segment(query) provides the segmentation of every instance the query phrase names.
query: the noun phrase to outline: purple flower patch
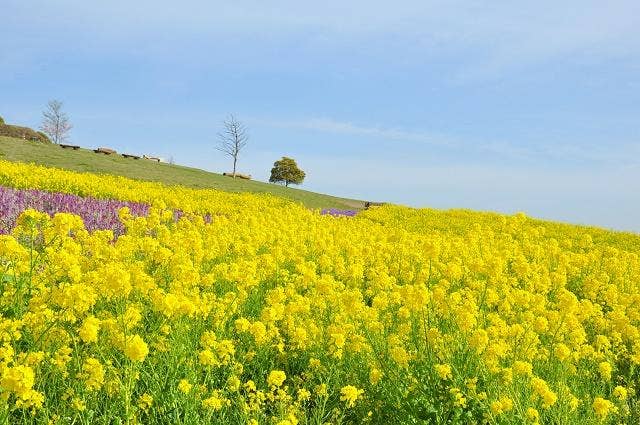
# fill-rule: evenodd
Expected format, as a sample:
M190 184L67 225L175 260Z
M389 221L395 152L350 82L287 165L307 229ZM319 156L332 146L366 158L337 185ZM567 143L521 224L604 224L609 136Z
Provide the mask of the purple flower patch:
M83 219L86 229L90 231L99 230L112 230L116 236L124 233L124 227L120 221L118 215L119 208L128 207L134 216L146 216L149 211L149 206L141 203L86 197L80 197L75 195L34 190L18 190L0 186L0 234L7 234L14 228L18 217L26 209L33 209L53 215L60 212L71 213L78 215Z
M351 217L355 216L358 212L355 210L343 210L332 208L328 209L325 209L321 210L321 215L330 215L336 217L340 216Z

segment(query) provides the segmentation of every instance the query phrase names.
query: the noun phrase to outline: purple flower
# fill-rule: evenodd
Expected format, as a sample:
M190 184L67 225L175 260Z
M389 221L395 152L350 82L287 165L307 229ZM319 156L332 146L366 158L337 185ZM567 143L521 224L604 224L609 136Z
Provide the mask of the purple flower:
M358 211L354 210L342 210L334 208L328 208L330 209L325 209L321 210L321 215L330 215L336 217L341 216L352 217L356 215Z
M99 230L112 230L116 236L124 234L124 227L118 218L118 210L123 207L128 207L134 216L144 216L148 214L149 206L141 203L104 199L98 199L90 197L80 197L75 195L60 193L54 193L37 190L19 190L0 186L0 234L9 233L15 226L17 218L25 210L30 208L45 212L52 216L56 213L61 212L72 213L78 215L83 219L86 229L90 231Z

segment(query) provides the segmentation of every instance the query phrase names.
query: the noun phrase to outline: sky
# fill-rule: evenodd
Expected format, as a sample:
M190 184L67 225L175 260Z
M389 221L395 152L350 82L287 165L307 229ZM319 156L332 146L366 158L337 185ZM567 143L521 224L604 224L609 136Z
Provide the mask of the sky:
M87 147L107 146L123 152L172 158L177 163L217 172L230 171L231 160L215 149L224 118L232 113L249 128L250 139L239 160L238 171L266 181L274 161L283 156L293 157L308 175L301 188L356 199L392 202L415 207L464 208L512 213L523 211L534 217L640 232L640 1L394 1L239 1L227 2L189 0L177 1L0 0L0 115L9 123L39 127L47 100L60 99L74 126L69 142Z

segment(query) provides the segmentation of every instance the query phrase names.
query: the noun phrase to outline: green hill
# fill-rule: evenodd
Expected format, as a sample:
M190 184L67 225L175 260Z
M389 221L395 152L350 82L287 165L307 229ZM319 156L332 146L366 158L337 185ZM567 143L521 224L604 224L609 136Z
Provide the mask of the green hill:
M92 150L84 149L74 150L64 149L57 145L47 144L8 137L0 136L0 159L44 165L82 172L119 175L135 179L160 182L172 185L176 184L196 188L212 188L232 192L244 192L269 193L303 203L310 208L325 208L358 209L363 207L363 201L340 198L308 191L255 181L236 179L194 168L151 161L143 159L138 160L115 155L96 154Z

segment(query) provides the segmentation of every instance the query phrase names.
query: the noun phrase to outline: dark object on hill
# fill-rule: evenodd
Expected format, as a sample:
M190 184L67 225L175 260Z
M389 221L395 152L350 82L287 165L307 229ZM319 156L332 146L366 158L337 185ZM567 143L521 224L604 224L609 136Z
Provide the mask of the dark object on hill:
M368 209L373 206L382 206L386 204L382 202L376 202L366 201L365 204L365 209Z
M5 124L4 120L0 118L0 136L3 136L44 143L51 143L48 137L43 133L36 131L31 128Z
M238 173L235 173L235 177L247 180L251 180L251 175L246 175ZM234 176L233 173L228 173L224 172L223 175L224 176L232 177Z
M140 159L140 156L138 156L130 154L123 154L125 153L121 154L124 158L132 158L138 160L136 159Z
M118 153L114 150L109 148L100 147L94 150L95 153L102 153L108 155Z
M78 150L81 147L77 145L62 144L58 145L63 148L68 149Z

